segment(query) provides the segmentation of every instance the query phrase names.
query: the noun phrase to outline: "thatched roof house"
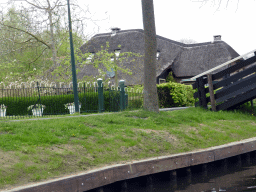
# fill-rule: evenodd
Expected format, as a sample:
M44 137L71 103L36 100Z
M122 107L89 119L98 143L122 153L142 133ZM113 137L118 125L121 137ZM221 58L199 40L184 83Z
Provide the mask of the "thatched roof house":
M201 73L221 64L240 55L234 49L223 41L221 40L221 36L214 36L214 41L210 42L193 44L185 44L162 37L157 34L157 77L156 81L159 82L159 79L165 79L171 70L172 70L174 79L180 82L180 80L190 78ZM117 45L121 45L121 52L132 52L144 55L144 31L140 29L126 30L120 30L119 28L115 28L109 33L104 33L93 36L90 41L80 47L82 53L89 52L94 53L100 50L102 45L105 45L108 41L110 46L109 50L113 52L120 49ZM144 58L139 58L136 62L124 63L123 65L133 71L133 75L118 74L118 79L125 79L127 85L138 84L143 84L143 74ZM96 74L98 71L89 66L78 74L78 78L84 75Z

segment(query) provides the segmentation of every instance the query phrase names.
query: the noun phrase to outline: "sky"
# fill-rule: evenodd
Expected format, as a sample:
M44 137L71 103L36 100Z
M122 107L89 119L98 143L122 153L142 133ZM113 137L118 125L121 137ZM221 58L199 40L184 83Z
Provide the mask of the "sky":
M155 23L156 27L156 34L177 41L184 38L188 39L192 39L199 43L213 41L213 35L221 35L223 40L236 50L241 55L256 49L256 31L254 26L256 15L256 0L232 0L227 4L228 0L222 0L222 4L218 4L220 0L207 0L207 3L202 3L203 0L154 0ZM93 15L93 19L100 19L104 18L104 20L97 22L99 29L96 33L101 33L110 32L112 27L118 27L122 30L131 29L143 29L143 22L142 15L141 0L79 0L79 4L84 5L88 5L90 13ZM88 26L88 35L93 33L92 27Z

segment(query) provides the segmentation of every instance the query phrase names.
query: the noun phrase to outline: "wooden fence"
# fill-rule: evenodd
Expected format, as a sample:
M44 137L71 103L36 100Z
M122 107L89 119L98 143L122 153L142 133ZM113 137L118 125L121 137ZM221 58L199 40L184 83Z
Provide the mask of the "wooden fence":
M246 102L251 101L256 97L256 65L251 65L256 63L256 51L254 56L245 60L239 62L234 65L227 68L219 72L214 74L210 73L196 78L196 82L193 85L193 89L197 89L197 92L194 93L194 99L199 98L199 102L195 102L195 106L200 106L207 109L207 103L210 102L212 107L212 111L216 111L230 109L234 108ZM215 83L212 82L216 80L223 79ZM233 73L239 70L244 70L236 73ZM205 86L206 84L210 85L206 88ZM206 97L207 92L210 96ZM215 94L214 95L214 90L217 90Z

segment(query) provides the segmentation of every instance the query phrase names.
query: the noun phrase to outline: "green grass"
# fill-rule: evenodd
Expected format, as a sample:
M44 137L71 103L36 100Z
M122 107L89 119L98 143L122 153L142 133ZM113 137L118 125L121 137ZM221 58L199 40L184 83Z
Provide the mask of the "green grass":
M182 110L154 113L140 110L135 112L128 111L119 113L107 114L96 116L84 116L68 118L58 118L46 120L34 121L24 120L19 122L9 121L1 121L0 128L0 189L5 189L11 187L28 183L40 181L82 171L113 164L152 157L172 154L206 148L244 139L256 136L256 121L249 106L245 105L235 111L225 111L215 112L193 107Z
M35 116L30 115L16 116L8 116L8 115L3 118L4 117L0 117L0 122L5 121L21 120L38 119L42 119L49 118L53 119L58 118L63 118L71 116L75 116L86 115L98 114L98 112L80 112L82 113L67 114L55 115L51 115Z

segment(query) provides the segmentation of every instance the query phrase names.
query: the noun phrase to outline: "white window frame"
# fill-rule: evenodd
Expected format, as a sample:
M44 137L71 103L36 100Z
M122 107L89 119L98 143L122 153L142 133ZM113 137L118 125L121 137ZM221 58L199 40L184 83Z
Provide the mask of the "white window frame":
M118 59L120 54L120 49L116 49L118 50L114 50L116 57L116 59Z
M159 60L160 55L160 51L157 51L156 56L156 60Z
M95 54L96 53L91 53L86 59L86 63L92 62L91 61L93 58Z

